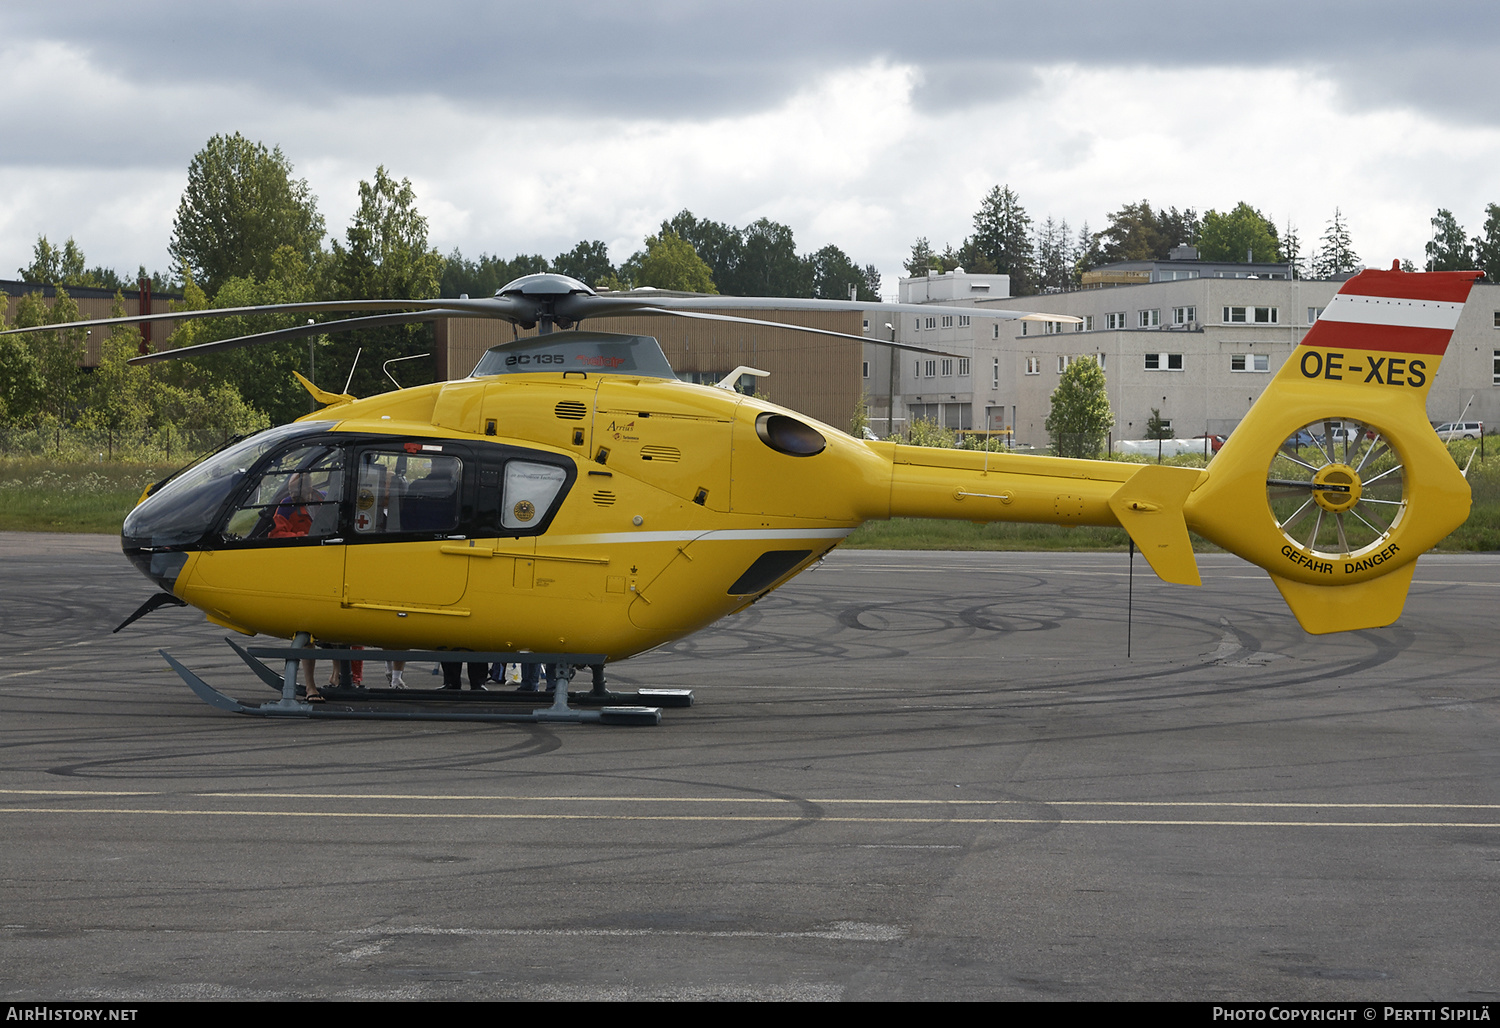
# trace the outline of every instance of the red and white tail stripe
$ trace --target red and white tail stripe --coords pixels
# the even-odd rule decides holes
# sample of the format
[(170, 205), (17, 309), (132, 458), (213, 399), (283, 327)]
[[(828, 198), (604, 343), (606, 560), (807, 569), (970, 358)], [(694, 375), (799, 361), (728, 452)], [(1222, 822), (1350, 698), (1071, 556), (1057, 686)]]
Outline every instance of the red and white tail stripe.
[(1365, 271), (1346, 282), (1322, 313), (1301, 344), (1310, 347), (1401, 352), (1438, 356), (1444, 354), (1474, 281), (1483, 276), (1481, 272), (1404, 273), (1399, 271)]

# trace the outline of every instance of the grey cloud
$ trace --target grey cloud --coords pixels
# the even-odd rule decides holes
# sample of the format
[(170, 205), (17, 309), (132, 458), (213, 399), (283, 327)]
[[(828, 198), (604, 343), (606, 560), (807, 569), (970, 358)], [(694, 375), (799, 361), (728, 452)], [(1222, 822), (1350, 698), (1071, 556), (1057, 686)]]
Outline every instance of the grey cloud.
[(821, 72), (880, 59), (916, 65), (922, 78), (916, 101), (928, 110), (952, 110), (1034, 89), (1033, 67), (1060, 62), (1113, 67), (1296, 67), (1331, 75), (1350, 104), (1408, 104), (1447, 118), (1500, 120), (1481, 100), (1487, 70), (1500, 65), (1500, 14), (1489, 4), (1339, 0), (1296, 8), (1146, 0), (1128, 5), (1112, 0), (1083, 0), (1063, 6), (972, 1), (842, 3), (772, 0), (754, 5), (674, 2), (623, 4), (584, 0), (565, 6), (467, 1), (417, 7), (406, 3), (267, 0), (254, 4), (206, 5), (140, 0), (123, 19), (118, 5), (86, 0), (70, 5), (67, 19), (38, 4), (9, 10), (3, 44), (50, 38), (86, 48), (94, 61), (135, 82), (232, 86), (308, 104), (348, 96), (440, 95), (483, 120), (588, 112), (668, 119), (729, 115), (771, 107)]

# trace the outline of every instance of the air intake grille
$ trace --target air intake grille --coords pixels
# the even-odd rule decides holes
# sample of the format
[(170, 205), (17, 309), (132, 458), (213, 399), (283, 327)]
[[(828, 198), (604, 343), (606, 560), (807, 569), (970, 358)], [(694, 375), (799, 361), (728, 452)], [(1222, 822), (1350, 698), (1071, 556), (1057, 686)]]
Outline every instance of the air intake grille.
[(563, 401), (556, 404), (555, 409), (555, 414), (557, 418), (565, 420), (583, 420), (587, 415), (587, 406), (583, 402), (575, 401)]
[(596, 491), (593, 495), (594, 504), (604, 507), (612, 506), (616, 501), (616, 495), (611, 491)]
[(651, 445), (646, 445), (641, 447), (641, 456), (643, 460), (651, 460), (667, 462), (678, 462), (681, 458), (681, 451), (675, 447)]

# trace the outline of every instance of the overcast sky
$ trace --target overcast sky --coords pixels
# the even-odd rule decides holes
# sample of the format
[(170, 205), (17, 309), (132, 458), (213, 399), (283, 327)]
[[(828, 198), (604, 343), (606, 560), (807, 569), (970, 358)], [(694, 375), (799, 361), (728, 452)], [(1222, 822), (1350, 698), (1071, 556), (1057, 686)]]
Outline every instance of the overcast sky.
[(1076, 1), (1067, 5), (951, 2), (658, 2), (546, 4), (271, 1), (210, 4), (72, 2), (60, 7), (5, 0), (0, 44), (0, 279), (29, 262), (36, 235), (76, 239), (92, 264), (166, 269), (171, 226), (190, 160), (211, 135), (237, 132), (281, 149), (314, 190), (331, 231), (341, 236), (356, 202), (357, 183), (379, 165), (412, 181), (439, 250), (555, 256), (581, 239), (605, 239), (617, 264), (678, 209), (740, 226), (762, 215), (791, 225), (804, 252), (835, 242), (859, 263), (875, 262), (890, 294), (915, 237), (959, 245), (985, 191), (1009, 183), (1032, 216), (1098, 228), (1125, 202), (1224, 210), (1245, 199), (1314, 246), (1337, 205), (1369, 265), (1421, 258), (1434, 210), (1449, 207), (1472, 236), (1482, 228), (1484, 204), (1500, 202), (1500, 107), (1493, 100), (1500, 61), (1500, 9), (1493, 3), (1325, 2), (1300, 5)]

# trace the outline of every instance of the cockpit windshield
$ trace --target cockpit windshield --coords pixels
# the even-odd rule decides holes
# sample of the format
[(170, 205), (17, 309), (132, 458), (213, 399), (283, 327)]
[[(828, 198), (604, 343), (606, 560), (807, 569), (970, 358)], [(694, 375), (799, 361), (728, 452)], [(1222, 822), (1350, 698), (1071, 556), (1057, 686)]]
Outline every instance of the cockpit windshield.
[(472, 373), (473, 377), (555, 371), (580, 371), (586, 373), (610, 373), (671, 379), (676, 377), (657, 341), (652, 337), (582, 331), (566, 331), (493, 347), (483, 355)]
[(296, 422), (262, 432), (224, 448), (168, 482), (130, 512), (124, 522), (122, 536), (127, 547), (167, 547), (187, 545), (200, 539), (211, 527), (224, 502), (244, 480), (249, 469), (274, 447), (295, 438), (329, 430), (335, 422)]

